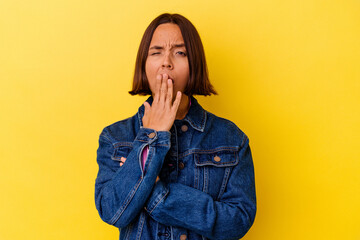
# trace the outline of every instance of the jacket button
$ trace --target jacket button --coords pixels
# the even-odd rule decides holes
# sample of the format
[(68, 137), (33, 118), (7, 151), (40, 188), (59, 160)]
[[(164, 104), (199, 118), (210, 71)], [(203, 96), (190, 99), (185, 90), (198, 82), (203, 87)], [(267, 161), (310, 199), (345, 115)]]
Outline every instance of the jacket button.
[(222, 160), (221, 159), (219, 156), (215, 156), (214, 159), (214, 161), (218, 162)]
[(150, 138), (154, 138), (156, 134), (153, 132), (149, 134), (148, 137)]
[(178, 165), (178, 166), (180, 170), (184, 169), (185, 166), (183, 162), (180, 162)]
[(183, 234), (180, 236), (180, 240), (186, 240), (187, 239), (187, 235)]
[(186, 125), (182, 125), (181, 128), (182, 131), (185, 132), (188, 130), (188, 126)]

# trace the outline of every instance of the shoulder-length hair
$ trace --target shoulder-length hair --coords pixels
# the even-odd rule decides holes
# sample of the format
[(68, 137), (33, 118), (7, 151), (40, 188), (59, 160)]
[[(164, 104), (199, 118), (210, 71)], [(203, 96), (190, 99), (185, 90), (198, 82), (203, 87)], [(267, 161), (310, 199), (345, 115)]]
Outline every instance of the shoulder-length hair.
[(179, 14), (175, 14), (163, 13), (152, 21), (145, 31), (140, 44), (137, 54), (132, 90), (128, 92), (132, 95), (145, 95), (152, 94), (148, 82), (145, 70), (145, 64), (148, 56), (148, 52), (154, 31), (160, 24), (169, 23), (173, 23), (179, 26), (185, 45), (187, 53), (189, 66), (189, 74), (190, 76), (187, 85), (183, 93), (189, 96), (194, 95), (203, 95), (205, 96), (217, 93), (209, 80), (207, 67), (204, 50), (199, 34), (193, 24), (183, 16)]

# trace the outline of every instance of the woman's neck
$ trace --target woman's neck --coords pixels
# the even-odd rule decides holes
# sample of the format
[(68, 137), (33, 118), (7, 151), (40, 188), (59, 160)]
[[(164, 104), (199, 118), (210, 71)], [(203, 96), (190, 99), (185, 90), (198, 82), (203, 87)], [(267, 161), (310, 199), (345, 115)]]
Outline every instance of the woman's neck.
[(186, 95), (182, 93), (181, 101), (179, 107), (177, 111), (176, 118), (174, 118), (180, 120), (184, 118), (188, 112), (190, 106), (189, 105), (189, 96)]

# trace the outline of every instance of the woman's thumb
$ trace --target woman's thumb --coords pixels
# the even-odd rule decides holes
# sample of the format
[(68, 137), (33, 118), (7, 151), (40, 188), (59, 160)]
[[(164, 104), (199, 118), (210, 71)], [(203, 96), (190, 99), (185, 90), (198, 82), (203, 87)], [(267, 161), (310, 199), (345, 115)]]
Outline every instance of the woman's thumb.
[(144, 102), (144, 104), (143, 104), (145, 108), (145, 113), (149, 111), (150, 111), (150, 104), (148, 102)]

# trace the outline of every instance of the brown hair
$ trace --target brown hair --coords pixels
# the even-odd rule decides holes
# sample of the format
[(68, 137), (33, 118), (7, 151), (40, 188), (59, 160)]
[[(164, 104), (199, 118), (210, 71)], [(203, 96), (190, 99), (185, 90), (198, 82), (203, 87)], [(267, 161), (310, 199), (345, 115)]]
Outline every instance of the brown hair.
[(203, 95), (205, 96), (217, 93), (209, 80), (204, 50), (199, 34), (193, 24), (183, 16), (179, 14), (175, 14), (163, 13), (152, 21), (145, 31), (138, 50), (133, 81), (132, 90), (128, 92), (132, 95), (145, 95), (152, 94), (148, 84), (148, 80), (146, 76), (145, 67), (146, 60), (148, 55), (148, 51), (153, 34), (155, 30), (160, 24), (169, 23), (173, 23), (178, 25), (183, 37), (188, 58), (189, 66), (189, 73), (190, 77), (187, 85), (184, 91), (185, 94), (189, 96), (194, 95)]

